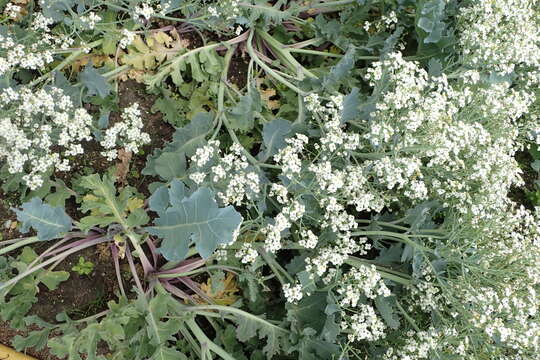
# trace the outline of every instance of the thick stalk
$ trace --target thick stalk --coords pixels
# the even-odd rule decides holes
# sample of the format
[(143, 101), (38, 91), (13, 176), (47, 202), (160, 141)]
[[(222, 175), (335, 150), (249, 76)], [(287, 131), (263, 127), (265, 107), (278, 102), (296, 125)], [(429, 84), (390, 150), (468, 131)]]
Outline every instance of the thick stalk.
[(194, 319), (191, 319), (186, 322), (191, 331), (195, 336), (201, 344), (202, 346), (206, 345), (208, 348), (210, 350), (221, 357), (222, 359), (227, 360), (237, 360), (227, 353), (224, 349), (217, 345), (208, 338), (200, 328), (197, 324)]
[(0, 249), (0, 255), (3, 255), (15, 250), (21, 247), (35, 243), (40, 241), (37, 236), (32, 237), (26, 238), (4, 248)]
[(0, 291), (16, 283), (27, 276), (39, 270), (44, 268), (49, 265), (54, 263), (57, 261), (82, 250), (110, 240), (110, 239), (106, 237), (102, 237), (73, 248), (65, 252), (53, 257), (33, 268), (28, 269), (15, 277), (0, 285)]
[(250, 32), (249, 37), (247, 43), (247, 49), (250, 56), (267, 74), (273, 77), (294, 91), (303, 96), (306, 96), (307, 94), (291, 83), (282, 76), (278, 74), (261, 60), (256, 54), (253, 48), (252, 39), (253, 41), (253, 32)]

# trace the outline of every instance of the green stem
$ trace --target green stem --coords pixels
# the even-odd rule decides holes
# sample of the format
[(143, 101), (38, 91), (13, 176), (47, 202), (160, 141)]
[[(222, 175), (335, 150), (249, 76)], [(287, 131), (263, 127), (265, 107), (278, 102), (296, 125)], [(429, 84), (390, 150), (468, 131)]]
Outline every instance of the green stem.
[(412, 283), (412, 279), (410, 275), (403, 273), (374, 264), (371, 261), (351, 256), (344, 262), (352, 266), (357, 267), (360, 265), (375, 265), (376, 269), (380, 276), (384, 278), (395, 282), (404, 285), (409, 285)]
[(247, 43), (247, 49), (250, 56), (261, 68), (267, 72), (267, 74), (273, 77), (294, 91), (303, 96), (306, 96), (307, 94), (291, 83), (282, 76), (278, 74), (262, 61), (256, 54), (253, 48), (252, 41), (254, 32), (252, 31), (249, 36)]
[(264, 248), (260, 247), (258, 250), (261, 255), (267, 263), (277, 277), (281, 284), (283, 285), (287, 282), (281, 277), (280, 272), (287, 278), (288, 282), (292, 284), (295, 282), (291, 275), (280, 266), (275, 260), (270, 257), (264, 249)]
[(411, 240), (408, 235), (393, 232), (385, 231), (362, 231), (358, 232), (355, 232), (350, 235), (355, 236), (381, 236), (392, 237), (402, 242), (420, 250), (432, 253), (434, 252), (433, 250), (425, 247)]
[(37, 236), (33, 236), (35, 237), (24, 238), (24, 239), (17, 242), (4, 248), (0, 249), (0, 255), (3, 255), (15, 250), (21, 247), (35, 243), (41, 241)]
[(215, 305), (198, 305), (196, 306), (186, 306), (186, 311), (192, 311), (197, 312), (201, 310), (206, 311), (210, 310), (211, 311), (217, 311), (235, 314), (249, 319), (263, 324), (269, 326), (273, 328), (277, 331), (284, 333), (289, 333), (289, 331), (271, 323), (266, 320), (247, 312), (240, 309), (229, 306)]
[(129, 69), (132, 66), (128, 64), (126, 64), (121, 66), (120, 66), (110, 71), (103, 74), (101, 75), (107, 78), (112, 77), (125, 70)]
[(56, 66), (49, 72), (30, 82), (27, 86), (30, 87), (34, 86), (48, 77), (52, 74), (63, 69), (66, 66), (76, 59), (79, 56), (85, 52), (84, 49), (89, 48), (93, 48), (98, 46), (102, 44), (103, 40), (101, 39), (90, 43), (83, 48), (79, 50), (74, 52), (66, 58), (59, 64)]
[(415, 322), (408, 314), (403, 308), (399, 302), (399, 301), (396, 300), (396, 304), (398, 308), (402, 314), (415, 330), (419, 333), (420, 329)]
[(86, 242), (76, 247), (70, 249), (45, 261), (37, 266), (26, 270), (15, 277), (5, 282), (0, 285), (0, 291), (16, 283), (24, 278), (29, 275), (47, 266), (56, 262), (57, 261), (77, 252), (87, 248), (110, 240), (107, 238), (101, 238)]
[(319, 9), (331, 7), (338, 6), (346, 5), (352, 3), (354, 3), (358, 0), (340, 0), (338, 1), (332, 1), (319, 3), (312, 5), (304, 6), (297, 10), (301, 12), (312, 9)]
[(243, 271), (243, 269), (238, 267), (231, 266), (215, 265), (210, 265), (203, 268), (198, 269), (186, 272), (178, 273), (162, 274), (158, 274), (157, 277), (165, 279), (190, 276), (196, 274), (212, 270), (238, 271)]
[(195, 336), (204, 348), (204, 345), (208, 346), (208, 349), (215, 353), (225, 360), (237, 360), (229, 354), (222, 348), (209, 339), (200, 328), (194, 319), (189, 319), (186, 323)]
[(289, 48), (289, 52), (306, 54), (311, 55), (318, 55), (323, 56), (340, 58), (344, 56), (345, 55), (339, 54), (337, 54), (326, 52), (314, 50), (305, 49)]
[(278, 41), (265, 31), (258, 29), (256, 31), (259, 36), (267, 42), (267, 43), (278, 56), (285, 64), (289, 66), (290, 70), (297, 74), (299, 70), (309, 77), (316, 79), (318, 78), (316, 76), (300, 64), (290, 53), (290, 49), (286, 48), (283, 44)]

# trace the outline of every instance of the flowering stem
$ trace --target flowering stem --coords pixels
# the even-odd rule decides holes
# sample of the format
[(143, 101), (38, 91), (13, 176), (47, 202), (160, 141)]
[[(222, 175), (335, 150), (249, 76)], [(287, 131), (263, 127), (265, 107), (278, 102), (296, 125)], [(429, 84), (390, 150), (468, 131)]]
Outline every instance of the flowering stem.
[(280, 271), (286, 277), (289, 283), (294, 283), (294, 280), (290, 274), (281, 267), (277, 261), (270, 256), (268, 254), (262, 247), (257, 250), (258, 251), (272, 270), (275, 273), (279, 280), (282, 285), (286, 283), (282, 277), (281, 278)]
[(103, 40), (102, 39), (90, 43), (85, 47), (79, 50), (74, 52), (66, 58), (49, 72), (30, 82), (27, 86), (31, 87), (35, 85), (44, 80), (56, 72), (62, 70), (66, 66), (76, 59), (76, 58), (86, 51), (84, 50), (88, 48), (93, 48), (98, 46), (102, 44)]
[[(357, 232), (350, 234), (353, 236), (383, 236), (392, 237), (402, 242), (420, 250), (425, 251), (430, 253), (434, 253), (434, 250), (430, 249), (419, 244), (410, 239), (410, 237), (404, 234), (386, 231), (360, 231), (362, 232)], [(421, 235), (416, 236), (421, 238)]]

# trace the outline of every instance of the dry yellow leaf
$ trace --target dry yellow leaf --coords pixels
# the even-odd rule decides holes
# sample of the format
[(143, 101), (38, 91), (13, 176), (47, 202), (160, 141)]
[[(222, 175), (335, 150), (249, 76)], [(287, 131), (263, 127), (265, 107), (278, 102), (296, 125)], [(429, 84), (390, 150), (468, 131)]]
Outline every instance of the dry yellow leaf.
[(237, 294), (239, 290), (237, 286), (236, 279), (234, 273), (228, 272), (223, 282), (223, 290), (219, 291), (216, 293), (212, 293), (212, 279), (210, 278), (208, 279), (206, 284), (201, 284), (201, 289), (206, 293), (208, 297), (215, 301), (216, 304), (221, 305), (231, 305), (236, 302), (238, 297)]

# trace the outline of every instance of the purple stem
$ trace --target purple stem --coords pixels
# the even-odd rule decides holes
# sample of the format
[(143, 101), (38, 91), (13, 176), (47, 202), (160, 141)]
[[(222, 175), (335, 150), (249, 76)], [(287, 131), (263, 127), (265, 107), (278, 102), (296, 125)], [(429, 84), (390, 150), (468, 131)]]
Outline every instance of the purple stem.
[(180, 266), (172, 269), (158, 272), (156, 275), (181, 273), (193, 270), (205, 264), (206, 260), (205, 260), (201, 258), (197, 259), (190, 259), (183, 262), (183, 265)]
[(200, 296), (210, 303), (214, 304), (214, 301), (210, 298), (200, 289), (199, 284), (187, 277), (182, 277), (178, 278), (182, 283), (193, 291)]
[(83, 239), (74, 242), (57, 249), (53, 251), (51, 251), (45, 255), (43, 256), (54, 256), (54, 255), (64, 251), (80, 245), (85, 243), (89, 241), (93, 241), (93, 240), (102, 236), (103, 235), (97, 234), (93, 234), (95, 235), (90, 235)]
[(144, 294), (144, 290), (141, 283), (138, 275), (136, 269), (131, 252), (127, 246), (126, 248), (126, 255), (132, 275), (134, 279), (137, 286), (141, 292), (141, 294)]
[(120, 270), (119, 261), (119, 255), (117, 246), (115, 244), (111, 244), (111, 253), (113, 258), (115, 269), (116, 275), (120, 290), (123, 296), (126, 297), (125, 290), (124, 290), (122, 278)]
[(147, 239), (146, 237), (146, 242), (149, 248), (152, 255), (153, 263), (154, 263), (153, 267), (156, 268), (157, 266), (157, 249), (155, 245), (149, 236)]
[(161, 281), (162, 284), (164, 288), (172, 294), (182, 299), (192, 301), (190, 302), (195, 303), (194, 299), (189, 295), (168, 282), (169, 281)]

